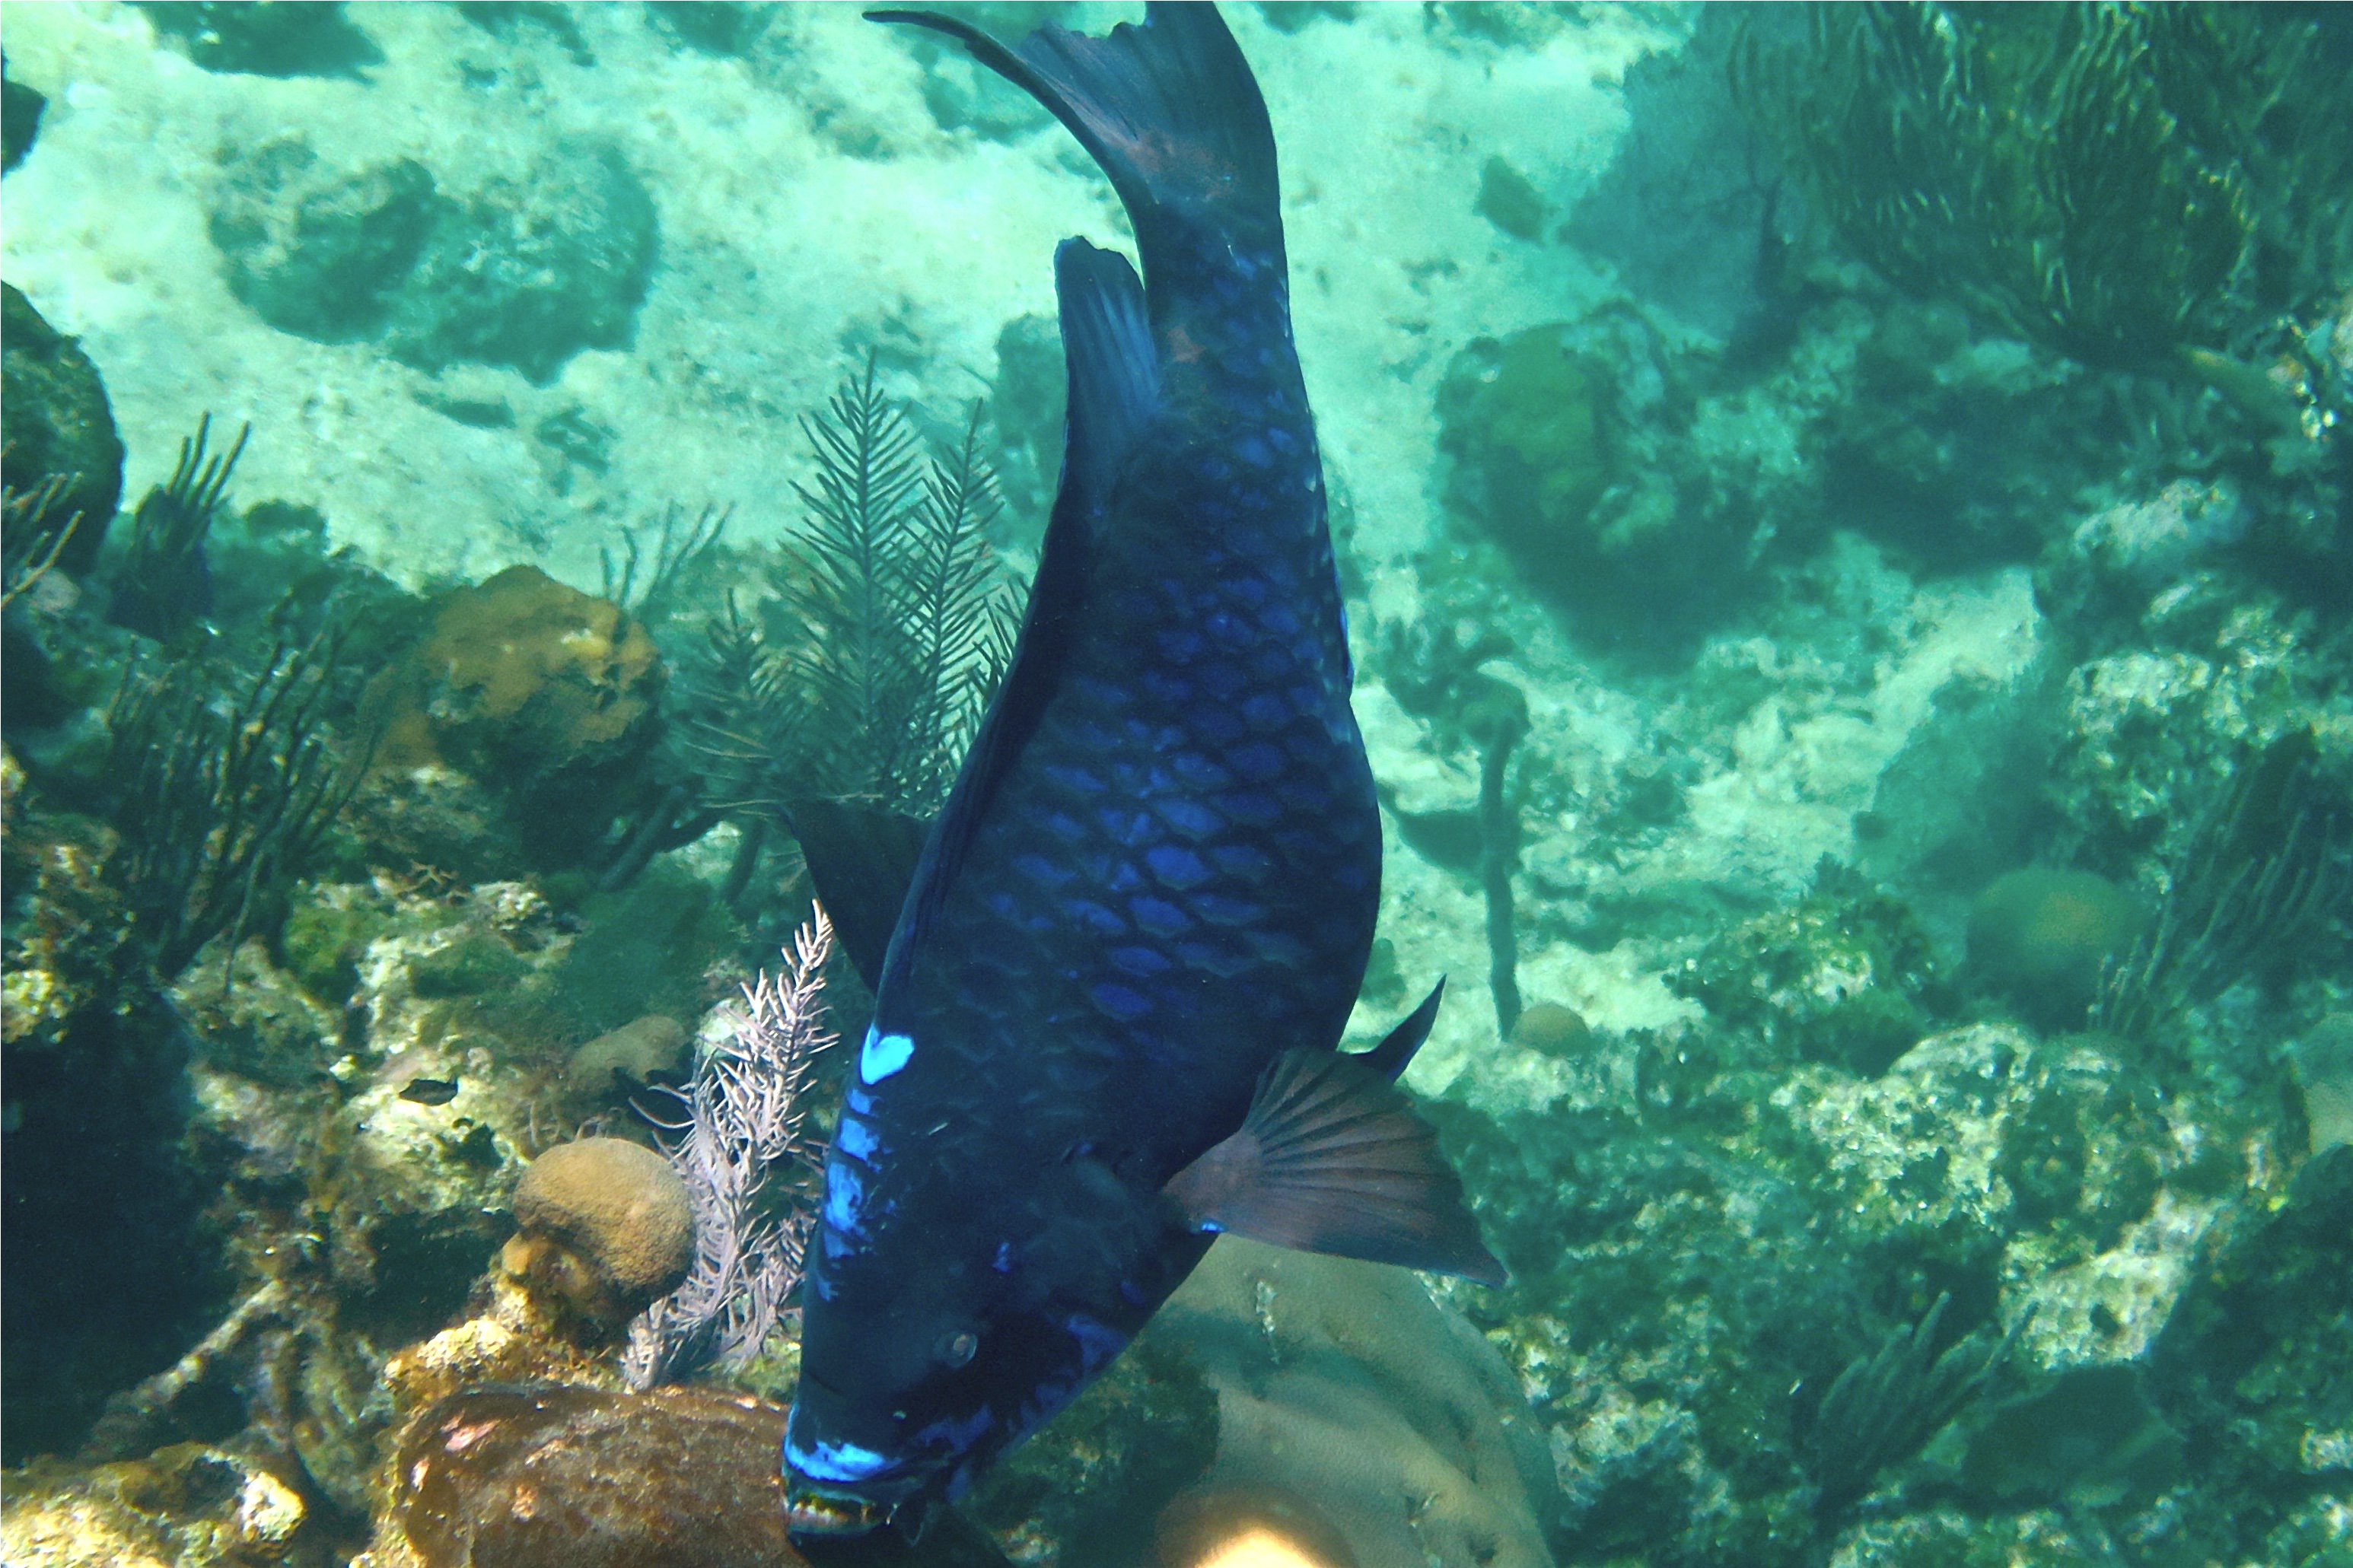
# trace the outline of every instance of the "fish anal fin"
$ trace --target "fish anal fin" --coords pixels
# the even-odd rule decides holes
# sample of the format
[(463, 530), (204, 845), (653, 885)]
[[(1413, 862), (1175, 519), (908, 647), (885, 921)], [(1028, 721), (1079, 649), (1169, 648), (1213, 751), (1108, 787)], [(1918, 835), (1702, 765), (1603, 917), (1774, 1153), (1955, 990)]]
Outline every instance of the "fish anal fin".
[(1170, 1179), (1164, 1189), (1193, 1229), (1238, 1235), (1295, 1249), (1395, 1264), (1500, 1286), (1506, 1273), (1483, 1244), (1458, 1179), (1437, 1147), (1436, 1136), (1387, 1077), (1362, 1058), (1300, 1048), (1282, 1054), (1265, 1073), (1243, 1126)]

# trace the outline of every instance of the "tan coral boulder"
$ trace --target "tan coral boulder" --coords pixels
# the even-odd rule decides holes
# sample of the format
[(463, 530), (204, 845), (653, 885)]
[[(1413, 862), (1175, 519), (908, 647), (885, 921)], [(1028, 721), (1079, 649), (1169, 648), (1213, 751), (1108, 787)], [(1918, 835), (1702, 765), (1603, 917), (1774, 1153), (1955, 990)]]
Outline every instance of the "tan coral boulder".
[(596, 1136), (556, 1146), (534, 1159), (516, 1188), (514, 1205), (519, 1232), (501, 1256), (505, 1271), (542, 1287), (587, 1323), (610, 1331), (682, 1281), (693, 1256), (694, 1226), (687, 1189), (658, 1152), (625, 1140)]

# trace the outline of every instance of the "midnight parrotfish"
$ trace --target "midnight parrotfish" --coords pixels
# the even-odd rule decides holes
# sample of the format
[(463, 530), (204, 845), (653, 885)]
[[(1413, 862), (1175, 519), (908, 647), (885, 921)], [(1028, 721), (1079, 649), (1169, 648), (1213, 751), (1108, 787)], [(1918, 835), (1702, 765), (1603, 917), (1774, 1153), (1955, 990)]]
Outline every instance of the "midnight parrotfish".
[[(1349, 701), (1352, 679), (1316, 442), (1291, 331), (1274, 138), (1253, 74), (1213, 5), (1158, 5), (1100, 39), (1045, 26), (1008, 48), (956, 18), (913, 11), (869, 14), (942, 32), (1045, 104), (1103, 168), (1131, 216), (1143, 268), (1073, 237), (1054, 257), (1069, 389), (1063, 470), (1014, 658), (938, 820), (930, 829), (873, 973), (877, 1008), (847, 1083), (805, 1285), (801, 1378), (783, 1450), (790, 1527), (807, 1545), (921, 1520), (1065, 1405), (1122, 1350), (1221, 1233), (1501, 1282), (1455, 1177), (1393, 1081), (1430, 1028), (1438, 991), (1372, 1052), (1336, 1050), (1366, 965), (1377, 907), (1382, 835), (1371, 773)], [(810, 858), (821, 898), (848, 874)]]

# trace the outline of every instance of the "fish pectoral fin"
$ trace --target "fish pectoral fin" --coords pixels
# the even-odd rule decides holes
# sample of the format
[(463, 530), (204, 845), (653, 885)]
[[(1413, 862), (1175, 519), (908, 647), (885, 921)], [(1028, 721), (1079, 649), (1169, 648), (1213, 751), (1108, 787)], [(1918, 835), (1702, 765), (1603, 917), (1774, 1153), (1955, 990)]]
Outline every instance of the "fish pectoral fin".
[(1506, 1272), (1483, 1244), (1458, 1179), (1437, 1147), (1435, 1132), (1413, 1112), (1401, 1090), (1364, 1058), (1297, 1048), (1284, 1053), (1266, 1070), (1243, 1126), (1170, 1179), (1164, 1189), (1195, 1230), (1229, 1233), (1296, 1249), (1396, 1264), (1500, 1286)]
[(1426, 1041), (1439, 1011), (1447, 979), (1442, 974), (1429, 995), (1372, 1049), (1355, 1058), (1393, 1082), (1397, 1080)]

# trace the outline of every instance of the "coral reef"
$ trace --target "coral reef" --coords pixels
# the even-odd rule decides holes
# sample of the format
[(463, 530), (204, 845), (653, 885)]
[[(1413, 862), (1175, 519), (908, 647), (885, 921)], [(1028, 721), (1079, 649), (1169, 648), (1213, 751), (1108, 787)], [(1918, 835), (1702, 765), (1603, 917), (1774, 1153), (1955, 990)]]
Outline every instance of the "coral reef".
[[(2332, 10), (1527, 7), (1225, 6), (1282, 137), (1293, 285), (1386, 841), (1381, 923), (1350, 1043), (1368, 1044), (1442, 973), (1450, 998), (1408, 1077), (1513, 1278), (1492, 1290), (1220, 1244), (1128, 1355), (905, 1554), (974, 1568), (1182, 1568), (1243, 1543), (1360, 1567), (2338, 1563), (2353, 1543), (2353, 1331), (2345, 1308), (2353, 1126), (2353, 358), (2343, 20)], [(0, 732), (6, 1560), (38, 1564), (783, 1561), (774, 1447), (798, 1369), (793, 1294), (840, 1031), (862, 1027), (863, 994), (808, 918), (807, 837), (877, 807), (911, 858), (993, 684), (1062, 453), (1066, 373), (1044, 254), (1063, 235), (1120, 232), (1060, 129), (955, 50), (824, 7), (11, 7)]]

